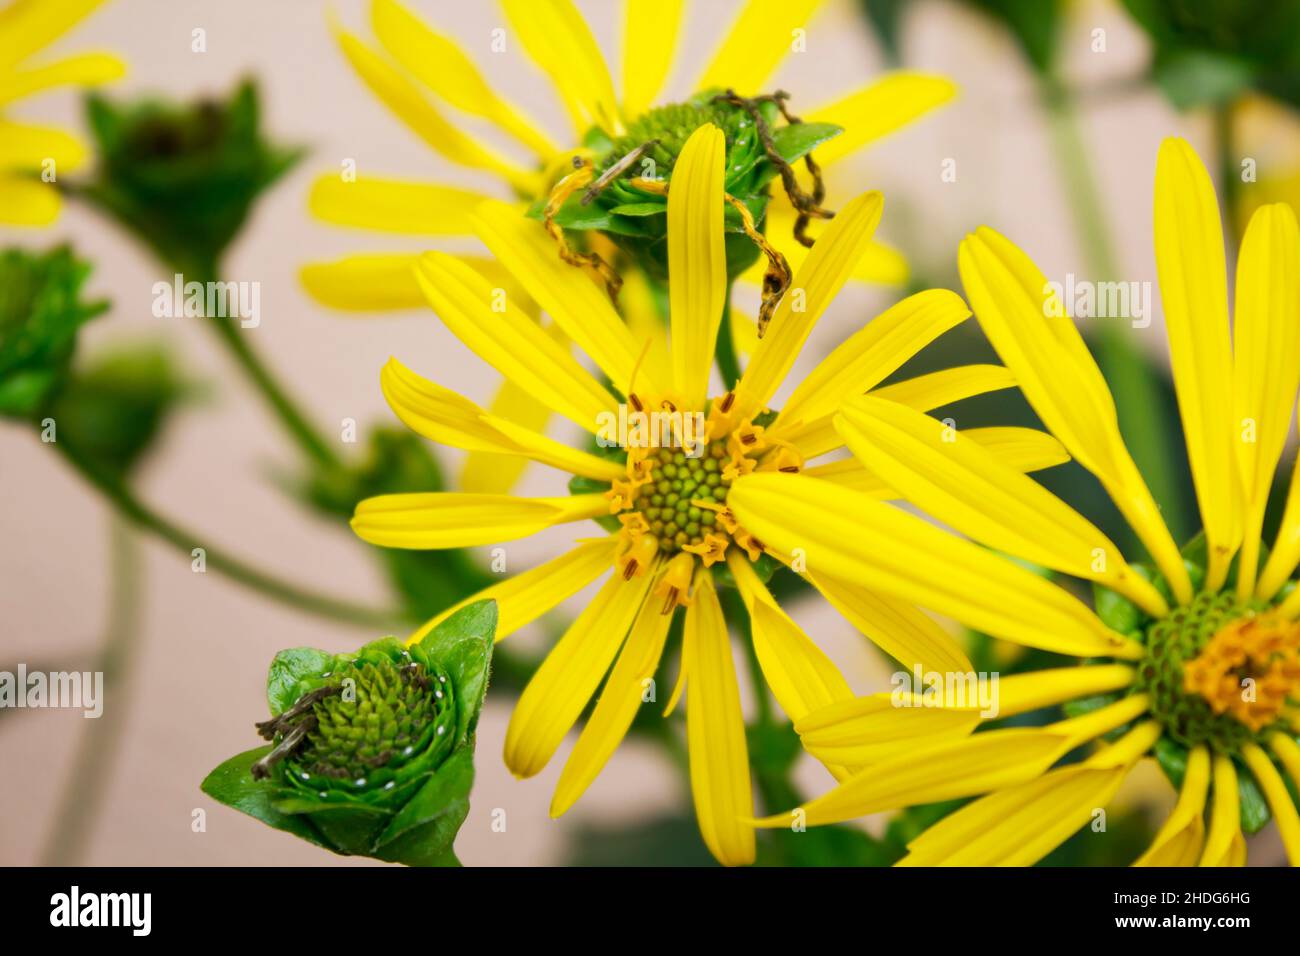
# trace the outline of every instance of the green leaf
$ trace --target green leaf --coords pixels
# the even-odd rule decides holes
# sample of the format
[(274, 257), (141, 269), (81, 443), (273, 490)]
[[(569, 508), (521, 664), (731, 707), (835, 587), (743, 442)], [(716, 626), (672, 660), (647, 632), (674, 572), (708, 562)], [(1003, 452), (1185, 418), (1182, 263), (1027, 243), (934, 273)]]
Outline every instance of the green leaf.
[(255, 818), (276, 829), (290, 833), (318, 846), (334, 851), (332, 847), (306, 817), (284, 813), (274, 808), (281, 791), (262, 780), (252, 778), (250, 767), (269, 752), (272, 746), (267, 745), (237, 755), (224, 762), (210, 773), (201, 784), (202, 791), (219, 802)]
[(267, 698), (272, 716), (277, 716), (292, 706), (304, 692), (299, 682), (317, 676), (329, 669), (334, 658), (332, 654), (311, 647), (300, 647), (283, 650), (276, 654), (269, 668), (267, 686)]
[(1238, 767), (1238, 783), (1241, 825), (1246, 834), (1253, 835), (1263, 828), (1271, 818), (1271, 811), (1263, 795), (1251, 774)]
[(491, 600), (476, 602), (452, 614), (420, 642), (420, 647), (446, 670), (454, 686), (458, 703), (457, 728), (457, 746), (465, 743), (476, 725), (486, 694), (498, 617), (497, 603)]
[(417, 866), (459, 865), (446, 863), (445, 856), (451, 851), (454, 840), (469, 811), (469, 797), (474, 778), (472, 740), (470, 745), (454, 753), (396, 815), (377, 839), (372, 854), (380, 859)]
[(1118, 593), (1102, 585), (1094, 583), (1093, 590), (1095, 611), (1104, 624), (1123, 635), (1140, 629), (1147, 616), (1137, 605)]
[(772, 131), (771, 137), (777, 152), (786, 163), (793, 163), (800, 159), (820, 145), (843, 133), (843, 127), (828, 123), (796, 123), (782, 126)]

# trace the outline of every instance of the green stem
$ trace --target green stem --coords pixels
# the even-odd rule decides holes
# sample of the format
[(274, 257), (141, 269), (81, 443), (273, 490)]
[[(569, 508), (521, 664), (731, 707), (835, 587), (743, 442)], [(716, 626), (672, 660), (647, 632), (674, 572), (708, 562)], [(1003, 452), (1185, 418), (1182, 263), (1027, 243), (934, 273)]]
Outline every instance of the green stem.
[(69, 777), (63, 790), (51, 830), (41, 855), (41, 866), (73, 866), (89, 846), (100, 812), (127, 717), (127, 687), (140, 631), (141, 557), (139, 545), (130, 526), (119, 515), (113, 515), (110, 522), (110, 557), (111, 587), (106, 634), (97, 668), (103, 673), (102, 714), (83, 730)]
[(281, 603), (331, 620), (348, 622), (369, 628), (387, 629), (404, 618), (400, 612), (372, 608), (315, 593), (205, 544), (198, 544), (205, 537), (175, 524), (153, 511), (136, 497), (120, 479), (106, 473), (71, 443), (62, 438), (55, 444), (77, 471), (104, 495), (124, 518), (173, 545), (189, 556), (195, 547), (204, 547), (206, 567)]
[[(1183, 519), (1187, 513), (1181, 487), (1168, 464), (1176, 459), (1167, 423), (1161, 391), (1134, 338), (1119, 320), (1111, 319), (1094, 323), (1098, 360), (1115, 398), (1121, 428), (1136, 462), (1177, 541), (1187, 537)], [(1053, 76), (1040, 77), (1040, 92), (1048, 116), (1051, 139), (1058, 164), (1065, 179), (1066, 192), (1079, 241), (1092, 279), (1098, 282), (1118, 279), (1120, 271), (1105, 221), (1103, 202), (1089, 158), (1072, 95)]]
[(1239, 236), (1243, 224), (1240, 219), (1241, 205), (1241, 176), (1240, 159), (1237, 153), (1235, 131), (1235, 102), (1230, 100), (1217, 106), (1214, 112), (1215, 134), (1222, 187), (1224, 192), (1225, 218), (1234, 236)]
[[(325, 439), (320, 435), (296, 402), (280, 384), (244, 334), (236, 319), (226, 315), (210, 316), (207, 323), (214, 333), (278, 417), (286, 430), (297, 442), (305, 453), (323, 466), (340, 466), (340, 460)], [(201, 268), (196, 275), (202, 283), (220, 274), (215, 264)]]

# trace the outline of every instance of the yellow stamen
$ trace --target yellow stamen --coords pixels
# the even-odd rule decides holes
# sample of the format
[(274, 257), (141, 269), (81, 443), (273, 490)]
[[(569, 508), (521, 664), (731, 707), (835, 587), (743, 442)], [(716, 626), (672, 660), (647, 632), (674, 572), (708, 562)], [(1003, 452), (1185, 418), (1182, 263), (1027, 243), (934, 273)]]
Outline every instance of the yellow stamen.
[(1184, 665), (1184, 690), (1200, 694), (1216, 714), (1230, 713), (1234, 719), (1255, 731), (1275, 722), (1282, 714), (1289, 698), (1300, 689), (1300, 622), (1289, 621), (1274, 612), (1235, 620), (1215, 633), (1196, 658)]

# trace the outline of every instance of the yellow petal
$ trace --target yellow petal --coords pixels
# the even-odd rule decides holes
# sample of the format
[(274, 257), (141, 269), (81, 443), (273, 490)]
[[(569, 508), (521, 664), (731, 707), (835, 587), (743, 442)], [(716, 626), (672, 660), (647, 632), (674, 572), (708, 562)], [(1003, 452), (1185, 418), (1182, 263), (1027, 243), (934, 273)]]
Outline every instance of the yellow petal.
[[(1300, 561), (1300, 455), (1292, 467), (1284, 511), (1272, 549), (1260, 576), (1256, 591), (1257, 596), (1265, 600), (1272, 599), (1289, 580)], [(1295, 605), (1300, 589), (1296, 590), (1282, 603)]]
[[(1290, 206), (1278, 204), (1260, 207), (1252, 217), (1243, 240), (1238, 261), (1234, 329), (1234, 419), (1239, 432), (1235, 436), (1244, 497), (1242, 554), (1238, 574), (1238, 594), (1248, 597), (1253, 589), (1264, 513), (1274, 473), (1286, 441), (1300, 377), (1300, 325), (1295, 318), (1300, 315), (1300, 230)], [(1260, 597), (1271, 598), (1294, 568), (1300, 549), (1270, 556), (1260, 583)], [(1279, 533), (1279, 543), (1290, 537)]]
[(670, 70), (684, 11), (684, 0), (665, 0), (652, 4), (631, 0), (624, 0), (623, 54), (623, 115), (629, 119), (637, 117), (653, 105)]
[(1135, 679), (1137, 673), (1133, 667), (1122, 664), (1099, 664), (1046, 669), (1000, 677), (997, 686), (997, 717), (1010, 717), (1088, 696), (1107, 693), (1129, 687)]
[(1239, 477), (1235, 468), (1238, 427), (1233, 421), (1232, 353), (1229, 332), (1225, 254), (1218, 206), (1210, 176), (1191, 147), (1182, 139), (1170, 138), (1163, 142), (1158, 155), (1155, 189), (1155, 251), (1174, 379), (1191, 468), (1208, 546), (1209, 565), (1205, 587), (1212, 592), (1221, 588), (1241, 538)]
[(481, 193), (449, 186), (363, 176), (347, 182), (336, 172), (319, 176), (314, 182), (309, 197), (309, 206), (313, 214), (324, 221), (343, 226), (431, 236), (465, 236), (474, 234), (469, 214), (486, 198)]
[(418, 643), (430, 632), (458, 610), (483, 600), (493, 600), (497, 603), (498, 621), (495, 640), (499, 641), (539, 618), (594, 581), (611, 568), (619, 544), (617, 536), (603, 535), (598, 538), (583, 542), (561, 556), (529, 570), (514, 575), (477, 593), (446, 609), (428, 621), (405, 640), (407, 644)]
[(557, 524), (594, 518), (608, 513), (608, 502), (601, 493), (551, 498), (523, 498), (507, 495), (489, 495), (449, 492), (380, 495), (358, 502), (350, 527), (366, 542), (386, 547), (414, 549), (440, 549), (491, 544), (522, 538)]
[(806, 31), (809, 20), (821, 5), (821, 0), (748, 0), (726, 34), (724, 40), (696, 85), (699, 90), (731, 88), (745, 97), (764, 92), (764, 84), (784, 58), (790, 53), (797, 37), (795, 30)]
[(902, 496), (935, 518), (989, 547), (1074, 576), (1098, 582), (1130, 598), (1155, 618), (1168, 613), (1168, 605), (1153, 586), (1128, 566), (1118, 548), (1098, 528), (1042, 486), (1005, 463), (979, 443), (966, 440), (964, 434), (931, 417), (898, 404), (864, 395), (843, 406), (836, 424), (850, 450)]
[(45, 90), (62, 86), (90, 87), (119, 79), (126, 73), (126, 66), (118, 57), (105, 53), (87, 53), (73, 56), (39, 67), (6, 74), (0, 73), (0, 104), (11, 102)]
[(618, 389), (626, 394), (635, 372), (637, 390), (654, 394), (665, 394), (664, 384), (653, 379), (653, 368), (637, 367), (646, 343), (636, 339), (611, 304), (605, 292), (578, 269), (561, 261), (554, 245), (540, 223), (526, 219), (514, 208), (499, 203), (485, 203), (476, 214), (479, 236), (489, 249), (574, 342), (608, 375)]
[(1288, 857), (1292, 866), (1300, 866), (1300, 817), (1285, 782), (1265, 751), (1256, 744), (1248, 743), (1242, 749), (1242, 756), (1264, 795), (1271, 810)]
[(1133, 865), (1138, 866), (1194, 866), (1202, 852), (1204, 837), (1203, 815), (1208, 791), (1210, 768), (1209, 752), (1203, 744), (1189, 751), (1183, 783), (1177, 804), (1148, 849)]
[[(853, 268), (850, 277), (855, 282), (900, 287), (905, 286), (910, 276), (910, 268), (906, 258), (898, 249), (877, 239), (872, 239)], [(798, 215), (783, 193), (779, 191), (768, 204), (765, 233), (785, 257), (792, 272), (798, 272), (808, 253), (808, 248), (794, 238), (794, 228)], [(741, 275), (742, 281), (761, 288), (767, 262), (762, 257)], [(805, 226), (805, 234), (817, 238), (823, 229), (819, 220)], [(820, 158), (820, 147), (815, 155)]]
[(725, 137), (714, 124), (704, 124), (690, 136), (675, 166), (668, 201), (668, 244), (671, 345), (675, 390), (689, 408), (703, 408), (707, 395), (714, 350), (728, 288), (723, 216)]
[(755, 859), (755, 834), (749, 821), (754, 814), (744, 722), (728, 633), (710, 574), (697, 574), (693, 603), (687, 608), (683, 636), (683, 655), (687, 672), (687, 728), (691, 786), (700, 830), (706, 844), (717, 860), (727, 866), (746, 865)]
[(345, 257), (329, 262), (307, 264), (300, 268), (300, 279), (307, 292), (320, 303), (329, 307), (352, 311), (383, 311), (427, 307), (425, 297), (415, 277), (414, 268), (419, 256), (405, 253), (364, 253)]
[(492, 172), (526, 195), (533, 195), (541, 186), (539, 175), (501, 157), (462, 131), (440, 113), (414, 83), (356, 37), (337, 27), (336, 35), (345, 55), (364, 82), (381, 101), (415, 133), (437, 152), (449, 160), (463, 166)]
[[(502, 454), (485, 451), (470, 451), (460, 472), (459, 487), (464, 490), (481, 493), (508, 493), (513, 491), (526, 468), (528, 462), (516, 454)], [(531, 394), (513, 382), (505, 379), (499, 387), (487, 412), (494, 419), (503, 419), (524, 429), (525, 434), (544, 437), (551, 416), (548, 408), (535, 400)]]
[(767, 683), (783, 710), (792, 721), (797, 721), (809, 712), (835, 702), (852, 699), (852, 692), (842, 674), (830, 659), (779, 606), (753, 569), (751, 562), (731, 549), (727, 562), (750, 616), (751, 635), (757, 657)]
[(925, 670), (946, 673), (966, 673), (972, 670), (972, 665), (956, 641), (932, 619), (912, 605), (855, 581), (851, 584), (819, 572), (807, 576), (821, 594), (857, 629), (892, 658), (908, 667), (919, 665)]
[(899, 509), (816, 478), (775, 473), (755, 473), (739, 478), (729, 491), (728, 504), (743, 527), (785, 555), (802, 548), (810, 573), (838, 578), (953, 617), (974, 628), (1017, 643), (1081, 657), (1106, 656), (1140, 658), (1142, 649), (1102, 624), (1092, 612), (1068, 592), (1032, 572)]
[(0, 66), (15, 63), (53, 43), (91, 13), (104, 0), (15, 0), (0, 11), (0, 37), (5, 41), (0, 47)]
[(563, 768), (550, 808), (551, 817), (558, 817), (567, 812), (595, 779), (626, 734), (641, 707), (647, 703), (646, 691), (653, 681), (673, 615), (663, 615), (656, 601), (644, 601), (589, 719)]
[(647, 277), (642, 270), (629, 270), (623, 274), (624, 282), (619, 295), (625, 320), (634, 340), (644, 352), (642, 367), (648, 370), (650, 380), (668, 382), (672, 380), (671, 358), (667, 332), (666, 315), (662, 313), (659, 303)]
[[(903, 866), (1032, 866), (1093, 819), (1096, 812), (1112, 799), (1137, 758), (1116, 765), (1099, 766), (1090, 762), (1054, 770), (1036, 779), (992, 793), (946, 817), (909, 844), (909, 855), (898, 863)], [(1158, 736), (1158, 726), (1153, 724), (1131, 731), (1150, 746), (1152, 726)]]
[(558, 147), (516, 106), (507, 102), (494, 91), (471, 60), (455, 42), (431, 29), (425, 22), (394, 0), (372, 0), (371, 17), (376, 38), (394, 59), (441, 98), (463, 112), (489, 120), (530, 148), (544, 163), (559, 152)]
[(1079, 463), (1095, 474), (1154, 558), (1181, 604), (1191, 599), (1191, 584), (1180, 554), (1147, 487), (1120, 436), (1113, 397), (1074, 324), (1041, 272), (1023, 252), (993, 230), (983, 227), (961, 243), (959, 265), (963, 284), (980, 325), (1040, 418)]
[(570, 113), (576, 133), (580, 139), (593, 125), (612, 135), (621, 132), (612, 81), (601, 53), (581, 14), (569, 0), (502, 0), (502, 7), (521, 44), (530, 57), (551, 79)]
[[(568, 472), (602, 481), (613, 481), (625, 476), (625, 469), (616, 462), (575, 449), (504, 417), (491, 415), (471, 401), (411, 371), (394, 358), (390, 358), (381, 372), (381, 387), (385, 398), (399, 419), (411, 429), (435, 442), (476, 451), (534, 460)], [(524, 393), (530, 405), (540, 404)], [(468, 490), (484, 493), (482, 487)]]
[(897, 691), (850, 699), (813, 711), (794, 724), (805, 750), (824, 763), (858, 768), (906, 754), (941, 739), (965, 736), (980, 723), (979, 708), (926, 706), (917, 702), (917, 695)]
[(422, 255), (416, 267), (416, 277), (434, 311), (459, 339), (501, 373), (535, 395), (537, 399), (586, 430), (597, 432), (604, 414), (617, 414), (614, 399), (567, 350), (473, 268), (446, 254), (431, 252)]
[(57, 217), (61, 207), (60, 195), (52, 185), (22, 177), (0, 175), (0, 223), (24, 226), (44, 226), (53, 222)]
[(830, 164), (895, 131), (954, 98), (957, 93), (957, 86), (946, 77), (901, 71), (897, 71), (880, 77), (866, 87), (832, 103), (814, 109), (804, 116), (805, 121), (831, 123), (844, 127), (844, 132), (817, 148), (816, 159), (824, 165)]
[(794, 363), (812, 327), (843, 286), (879, 222), (882, 210), (882, 198), (878, 192), (868, 192), (850, 201), (831, 222), (793, 278), (791, 286), (777, 307), (764, 337), (760, 341), (737, 387), (736, 417), (743, 418), (761, 409), (775, 392)]
[(626, 581), (616, 574), (610, 578), (547, 655), (521, 695), (509, 722), (505, 743), (505, 762), (512, 773), (521, 778), (531, 777), (543, 769), (587, 705), (611, 665), (640, 610), (648, 590), (651, 576), (647, 573)]
[(21, 169), (36, 172), (43, 172), (47, 163), (54, 163), (53, 170), (56, 176), (81, 168), (88, 155), (87, 148), (78, 138), (57, 128), (12, 122), (0, 118), (0, 168), (9, 171)]
[(785, 403), (771, 431), (784, 439), (786, 427), (814, 421), (834, 412), (846, 401), (875, 387), (937, 337), (968, 318), (970, 313), (961, 298), (946, 290), (929, 290), (908, 297), (872, 320), (837, 347), (808, 374)]
[(1240, 812), (1237, 774), (1231, 758), (1221, 753), (1216, 753), (1213, 758), (1213, 798), (1210, 817), (1210, 824), (1199, 866), (1244, 866), (1246, 852), (1240, 822)]

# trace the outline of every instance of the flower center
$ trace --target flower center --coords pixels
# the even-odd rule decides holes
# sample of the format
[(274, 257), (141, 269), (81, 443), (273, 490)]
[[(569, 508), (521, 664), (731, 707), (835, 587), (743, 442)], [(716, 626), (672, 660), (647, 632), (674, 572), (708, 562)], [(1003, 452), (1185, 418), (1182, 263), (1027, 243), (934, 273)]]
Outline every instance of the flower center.
[(1140, 668), (1138, 686), (1151, 695), (1153, 711), (1171, 737), (1189, 747), (1206, 742), (1224, 750), (1236, 750), (1245, 743), (1261, 738), (1277, 722), (1287, 701), (1300, 687), (1300, 624), (1283, 619), (1261, 602), (1238, 602), (1232, 593), (1198, 594), (1191, 604), (1179, 608), (1148, 626), (1147, 655)]
[(722, 509), (731, 480), (722, 476), (727, 453), (724, 441), (712, 441), (701, 454), (692, 457), (680, 449), (663, 448), (647, 459), (651, 463), (648, 483), (639, 489), (635, 501), (636, 509), (645, 519), (662, 552), (672, 555), (687, 546), (701, 546), (705, 534), (723, 530), (718, 523), (715, 508)]
[[(595, 163), (597, 173), (603, 173), (631, 153), (651, 141), (656, 145), (640, 154), (654, 162), (657, 175), (663, 176), (669, 173), (689, 138), (700, 127), (711, 122), (723, 132), (728, 152), (735, 146), (745, 148), (754, 140), (751, 119), (743, 109), (730, 103), (715, 99), (722, 90), (710, 90), (699, 94), (688, 101), (652, 108), (629, 123), (624, 135), (612, 141), (609, 147)], [(637, 168), (633, 173), (640, 175), (642, 171)]]

